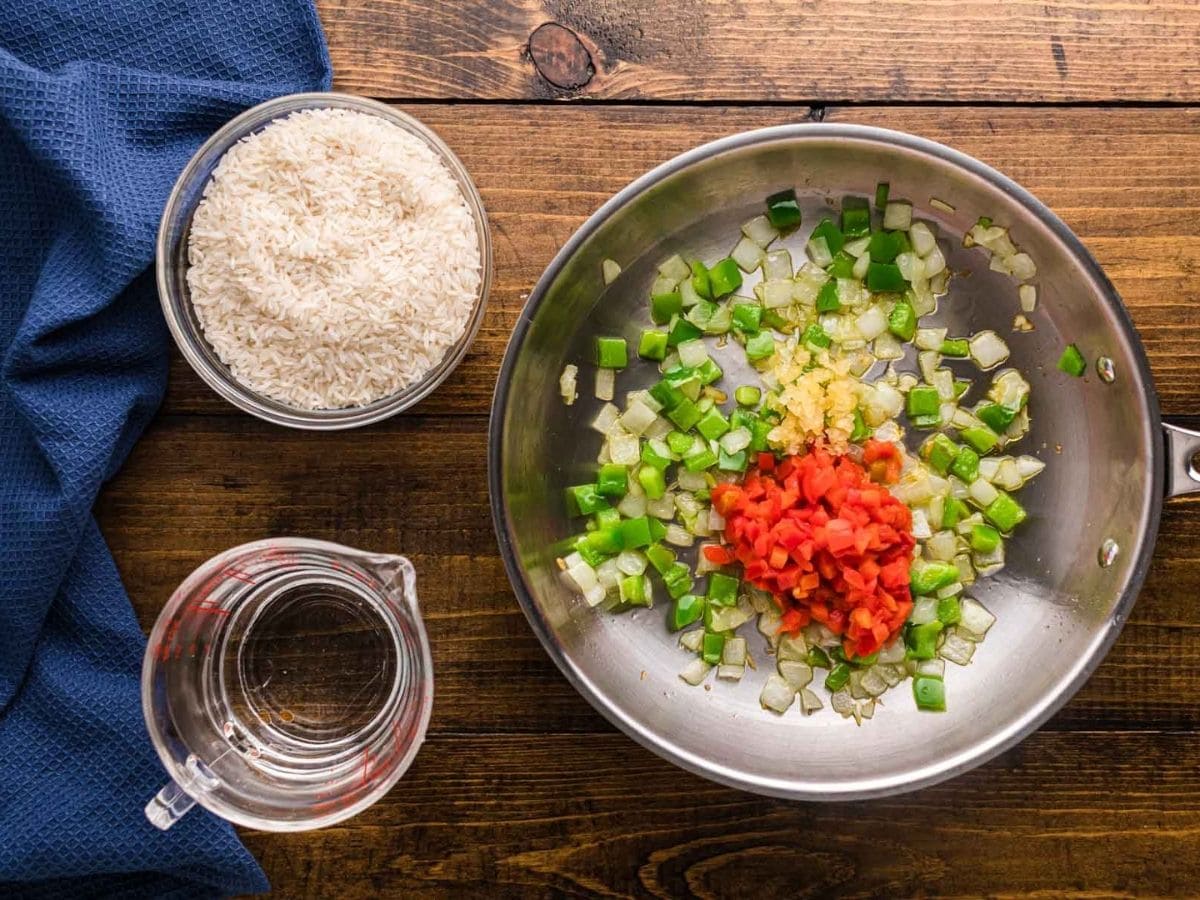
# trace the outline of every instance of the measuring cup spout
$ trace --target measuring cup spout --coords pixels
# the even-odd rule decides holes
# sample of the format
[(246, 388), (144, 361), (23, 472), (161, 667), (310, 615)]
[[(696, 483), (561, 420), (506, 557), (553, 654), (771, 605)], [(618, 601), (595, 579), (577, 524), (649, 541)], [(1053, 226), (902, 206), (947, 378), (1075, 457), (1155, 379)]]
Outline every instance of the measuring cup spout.
[(171, 827), (194, 806), (196, 801), (175, 782), (171, 781), (161, 789), (158, 793), (145, 807), (146, 818), (156, 827), (165, 831)]
[(402, 556), (391, 556), (379, 555), (372, 558), (372, 567), (391, 596), (415, 614), (419, 614), (416, 586), (416, 577), (414, 568), (408, 559)]

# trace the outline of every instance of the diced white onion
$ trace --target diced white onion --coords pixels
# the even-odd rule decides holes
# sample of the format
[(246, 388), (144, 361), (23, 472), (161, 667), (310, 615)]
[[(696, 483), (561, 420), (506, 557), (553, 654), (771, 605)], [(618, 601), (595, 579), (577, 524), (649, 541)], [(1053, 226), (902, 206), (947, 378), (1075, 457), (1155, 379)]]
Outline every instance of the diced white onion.
[(1030, 392), (1030, 385), (1016, 369), (1007, 369), (997, 374), (988, 393), (990, 399), (1011, 409), (1019, 409), (1023, 407)]
[(656, 411), (641, 400), (633, 400), (619, 420), (622, 427), (631, 434), (640, 435), (653, 423), (656, 417)]
[(591, 427), (595, 430), (603, 434), (607, 434), (618, 420), (620, 413), (619, 409), (612, 403), (606, 403), (600, 410), (591, 423)]
[(597, 368), (595, 378), (595, 388), (594, 392), (597, 399), (608, 401), (612, 401), (614, 397), (616, 370), (608, 368)]
[(943, 658), (961, 666), (967, 665), (970, 661), (975, 650), (975, 645), (954, 631), (947, 634), (939, 650), (939, 655)]
[(887, 331), (888, 327), (887, 317), (879, 306), (871, 306), (854, 321), (859, 333), (863, 339), (869, 341), (874, 340)]
[(805, 661), (807, 657), (808, 649), (807, 641), (802, 634), (785, 636), (781, 638), (778, 650), (778, 659), (785, 660)]
[(577, 398), (577, 380), (578, 366), (571, 364), (567, 364), (564, 368), (560, 376), (559, 382), (560, 392), (565, 405), (572, 406)]
[(710, 507), (708, 511), (708, 527), (710, 531), (719, 532), (723, 530), (725, 526), (725, 518), (717, 511), (715, 507)]
[(894, 335), (886, 331), (876, 337), (873, 345), (872, 352), (877, 359), (886, 361), (899, 359), (903, 358), (905, 352), (902, 343)]
[(845, 717), (849, 717), (856, 706), (849, 692), (845, 687), (831, 694), (831, 705), (834, 710)]
[(681, 342), (676, 348), (682, 365), (689, 368), (694, 368), (703, 364), (709, 357), (706, 345), (703, 340), (695, 339)]
[(745, 670), (744, 666), (736, 665), (730, 665), (722, 663), (717, 668), (717, 678), (721, 680), (734, 681), (739, 681), (744, 675)]
[(980, 460), (978, 470), (980, 477), (990, 482), (995, 483), (1001, 460), (996, 457), (985, 457)]
[(748, 238), (742, 237), (729, 255), (743, 271), (750, 272), (758, 268), (761, 264), (765, 256), (761, 246)]
[(864, 672), (860, 682), (863, 689), (867, 694), (873, 697), (877, 697), (882, 694), (888, 689), (889, 685), (887, 681), (879, 671), (877, 666), (874, 666)]
[(959, 594), (963, 591), (963, 585), (959, 582), (954, 582), (937, 590), (935, 594), (936, 598), (940, 600), (955, 596)]
[(745, 666), (747, 657), (747, 643), (744, 638), (736, 637), (726, 639), (722, 649), (721, 662), (726, 665), (737, 666)]
[(646, 506), (647, 502), (644, 491), (636, 494), (632, 487), (621, 500), (616, 507), (619, 512), (624, 516), (628, 518), (638, 518), (646, 514)]
[(926, 278), (932, 278), (940, 275), (946, 271), (947, 264), (944, 255), (939, 247), (935, 246), (924, 259), (924, 269)]
[(920, 597), (915, 599), (912, 612), (909, 619), (913, 624), (919, 625), (929, 623), (937, 619), (937, 599), (930, 597)]
[(656, 500), (651, 500), (647, 499), (646, 506), (646, 514), (662, 520), (669, 520), (673, 518), (675, 514), (675, 509), (674, 494), (667, 492), (660, 498)]
[(729, 454), (735, 454), (749, 446), (752, 440), (752, 434), (748, 428), (740, 427), (724, 434), (718, 441), (722, 449)]
[(925, 266), (920, 257), (915, 252), (902, 252), (895, 258), (895, 264), (899, 269), (903, 277), (910, 282), (916, 281), (926, 277)]
[(942, 659), (936, 659), (920, 661), (917, 666), (916, 674), (933, 677), (943, 678), (945, 671), (945, 661)]
[(1005, 343), (994, 331), (986, 330), (972, 336), (969, 341), (969, 348), (971, 357), (982, 370), (988, 370), (1008, 359), (1009, 355), (1009, 348)]
[(1009, 457), (1002, 459), (993, 482), (1005, 490), (1012, 491), (1019, 489), (1023, 483), (1023, 479), (1019, 474), (1015, 460)]
[(908, 230), (912, 224), (912, 204), (906, 201), (890, 201), (885, 205), (883, 220), (883, 227), (888, 230)]
[(713, 667), (702, 659), (704, 658), (697, 657), (688, 664), (680, 673), (679, 677), (692, 686), (698, 686), (703, 682)]
[(1025, 313), (1032, 313), (1036, 309), (1037, 301), (1037, 288), (1031, 284), (1024, 284), (1019, 287), (1018, 292), (1021, 309)]
[(624, 433), (610, 434), (609, 441), (610, 455), (613, 463), (628, 466), (636, 465), (640, 460), (640, 441), (636, 435)]
[(925, 541), (925, 550), (928, 557), (933, 560), (944, 561), (952, 561), (957, 553), (957, 538), (953, 531), (943, 530), (935, 533)]
[(760, 703), (765, 708), (781, 714), (787, 711), (795, 700), (796, 692), (786, 680), (777, 674), (773, 674), (768, 677), (760, 696)]
[(978, 478), (970, 484), (968, 489), (970, 498), (980, 505), (981, 507), (985, 507), (992, 503), (999, 495), (996, 489), (987, 481), (981, 478)]
[(641, 553), (635, 550), (623, 550), (616, 558), (617, 567), (626, 575), (640, 575), (645, 571), (648, 563), (647, 558)]
[(677, 253), (664, 261), (658, 268), (658, 270), (661, 276), (671, 281), (673, 286), (676, 285), (685, 278), (690, 276), (691, 269), (686, 262)]
[(672, 523), (667, 526), (667, 530), (664, 537), (664, 541), (675, 546), (686, 547), (691, 546), (694, 542), (694, 537), (680, 525)]
[(673, 424), (659, 415), (654, 420), (642, 435), (647, 438), (663, 438), (673, 430)]
[(891, 664), (903, 662), (906, 657), (906, 649), (902, 639), (896, 637), (893, 641), (879, 650), (878, 663)]
[(1025, 481), (1037, 475), (1044, 470), (1046, 464), (1041, 460), (1031, 456), (1024, 455), (1017, 458), (1015, 462), (1017, 471), (1022, 480)]
[(743, 235), (761, 248), (765, 248), (779, 236), (778, 232), (770, 222), (766, 215), (760, 215), (742, 224), (741, 229)]
[(823, 708), (823, 703), (815, 693), (806, 688), (799, 691), (800, 705), (803, 715), (810, 715)]
[(602, 274), (605, 285), (611, 284), (621, 273), (621, 267), (615, 260), (605, 258), (602, 263)]
[(795, 286), (790, 280), (774, 280), (760, 283), (760, 293), (763, 305), (768, 309), (777, 309), (792, 305)]
[(870, 241), (870, 237), (863, 237), (845, 243), (843, 249), (847, 254), (857, 259), (866, 254), (869, 247)]
[(921, 328), (916, 331), (914, 338), (914, 344), (919, 350), (934, 351), (939, 351), (948, 334), (948, 328)]
[(953, 214), (955, 211), (955, 207), (948, 203), (936, 197), (931, 197), (929, 203), (933, 207), (949, 214)]
[(683, 633), (680, 637), (679, 642), (680, 646), (685, 649), (697, 652), (701, 649), (705, 632), (704, 628), (698, 628)]
[[(932, 385), (937, 389), (940, 400), (944, 402), (954, 402), (956, 394), (953, 375), (951, 371), (947, 369), (936, 369), (929, 380)], [(943, 419), (949, 419), (943, 411)]]
[(912, 511), (912, 536), (919, 540), (924, 540), (932, 537), (932, 530), (928, 522), (925, 512), (919, 508)]
[(807, 253), (811, 261), (822, 268), (829, 266), (832, 262), (833, 257), (825, 237), (818, 237), (808, 240), (806, 247)]
[(937, 303), (927, 280), (921, 279), (912, 283), (911, 302), (915, 314), (920, 317), (930, 314), (935, 311)]
[[(682, 467), (678, 470), (677, 477), (677, 481), (681, 490), (690, 491), (694, 492), (707, 489), (708, 485), (705, 475), (701, 472), (692, 472)], [(682, 505), (683, 497), (680, 500)], [(687, 500), (691, 500), (690, 496)]]
[(964, 597), (961, 603), (961, 613), (960, 626), (970, 632), (981, 637), (991, 628), (996, 619), (983, 605), (973, 598)]
[(852, 276), (860, 280), (864, 279), (867, 274), (871, 260), (868, 253), (864, 253), (857, 258), (852, 268)]
[(932, 383), (933, 377), (941, 360), (941, 355), (937, 351), (921, 351), (918, 355), (918, 366), (923, 380), (927, 383)]
[(913, 223), (909, 230), (909, 236), (914, 252), (921, 257), (927, 256), (936, 246), (936, 238), (931, 228), (924, 222), (918, 221)]
[(1018, 280), (1023, 281), (1027, 280), (1035, 276), (1037, 272), (1036, 264), (1030, 255), (1025, 252), (1019, 252), (1008, 258), (1008, 262), (1011, 274)]
[[(697, 305), (702, 299), (696, 290), (691, 278), (686, 278), (680, 283), (679, 292), (681, 296), (681, 304), (685, 309), (689, 309)], [(665, 365), (664, 368), (670, 368)]]
[(768, 252), (765, 257), (763, 265), (763, 278), (768, 281), (775, 280), (791, 280), (794, 273), (790, 251), (783, 249), (779, 249)]
[(779, 673), (792, 688), (797, 691), (806, 687), (813, 680), (813, 669), (805, 662), (794, 660), (780, 660), (778, 664)]

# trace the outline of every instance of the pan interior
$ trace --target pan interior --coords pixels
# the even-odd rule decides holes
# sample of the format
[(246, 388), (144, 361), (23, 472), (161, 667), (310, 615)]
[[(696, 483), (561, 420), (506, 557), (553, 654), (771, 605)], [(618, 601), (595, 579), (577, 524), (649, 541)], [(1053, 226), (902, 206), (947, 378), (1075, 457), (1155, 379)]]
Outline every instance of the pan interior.
[[(1158, 415), (1138, 345), (1110, 286), (1060, 222), (1000, 175), (927, 143), (867, 130), (798, 127), (770, 130), (687, 155), (630, 187), (584, 227), (544, 277), (509, 348), (493, 418), (492, 479), (500, 538), (519, 597), (551, 656), (594, 705), (645, 745), (704, 775), (766, 794), (817, 798), (853, 797), (895, 792), (946, 777), (983, 760), (1020, 737), (1065, 701), (1098, 662), (1126, 615), (1152, 543), (1158, 508)], [(664, 627), (669, 602), (659, 586), (655, 608), (616, 616), (592, 611), (557, 578), (555, 544), (582, 528), (565, 516), (561, 489), (592, 479), (601, 437), (587, 426), (601, 405), (592, 395), (592, 344), (597, 334), (622, 335), (635, 347), (641, 329), (650, 326), (646, 300), (657, 264), (675, 251), (712, 261), (730, 252), (743, 222), (760, 212), (765, 195), (793, 185), (801, 197), (805, 225), (783, 242), (798, 263), (807, 234), (823, 214), (835, 213), (843, 194), (870, 196), (879, 180), (890, 181), (892, 196), (912, 199), (919, 217), (936, 223), (952, 269), (968, 270), (925, 323), (946, 325), (954, 337), (991, 327), (1010, 343), (1012, 360), (1032, 384), (1032, 431), (1012, 452), (1031, 453), (1048, 463), (1045, 472), (1019, 494), (1031, 518), (1010, 542), (1006, 570), (968, 590), (999, 617), (969, 667), (946, 666), (947, 714), (919, 713), (906, 682), (883, 697), (873, 720), (860, 727), (827, 709), (806, 719), (797, 708), (781, 718), (760, 708), (757, 695), (774, 664), (752, 623), (742, 627), (758, 667), (737, 684), (710, 680), (711, 689), (688, 687), (677, 675), (692, 657)], [(989, 270), (983, 251), (962, 249), (961, 236), (981, 214), (1011, 227), (1014, 240), (1037, 260), (1039, 299), (1032, 334), (1011, 333), (1018, 307), (1015, 282)], [(1067, 341), (1115, 360), (1116, 382), (1104, 385), (1091, 369), (1082, 381), (1059, 373), (1054, 364)], [(559, 399), (558, 376), (566, 363), (580, 365), (580, 399), (569, 408)], [(652, 365), (634, 365), (618, 376), (618, 397), (654, 381)], [(981, 398), (991, 380), (968, 361), (946, 362), (975, 381), (965, 403)], [(730, 379), (748, 371), (733, 343), (715, 354)], [(1098, 565), (1099, 547), (1109, 537), (1122, 549), (1111, 568)], [(615, 258), (625, 271), (605, 288), (600, 263)], [(955, 206), (950, 214), (929, 207), (931, 195)]]

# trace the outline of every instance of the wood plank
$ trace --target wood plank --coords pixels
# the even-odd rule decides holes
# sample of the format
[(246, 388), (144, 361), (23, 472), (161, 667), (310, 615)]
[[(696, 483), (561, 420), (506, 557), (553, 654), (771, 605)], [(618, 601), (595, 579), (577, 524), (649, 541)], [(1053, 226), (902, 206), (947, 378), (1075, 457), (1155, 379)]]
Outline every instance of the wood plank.
[(820, 102), (1023, 101), (1194, 101), (1200, 97), (1200, 8), (1188, 2), (1122, 3), (1111, 0), (1010, 0), (1006, 2), (926, 0), (811, 0), (802, 4), (759, 0), (725, 3), (714, 0), (655, 0), (638, 3), (584, 0), (321, 0), (317, 4), (328, 36), (338, 89), (390, 98), (539, 100), (543, 99)]
[(1200, 749), (1192, 737), (1160, 734), (1041, 734), (982, 769), (908, 797), (848, 804), (789, 803), (761, 798), (702, 781), (643, 751), (623, 736), (437, 737), (426, 744), (409, 773), (378, 805), (345, 824), (299, 836), (245, 833), (246, 842), (267, 869), (280, 896), (363, 898), (394, 895), (520, 897), (605, 896), (702, 897), (755, 896), (958, 897), (1194, 895), (1200, 865)]
[[(268, 536), (297, 534), (408, 555), (415, 564), (437, 672), (438, 709), (434, 730), (461, 732), (611, 731), (573, 690), (544, 653), (519, 608), (498, 555), (491, 524), (486, 481), (486, 420), (482, 417), (403, 417), (351, 435), (322, 435), (278, 429), (243, 417), (160, 417), (100, 499), (97, 513), (144, 628), (148, 630), (171, 591), (200, 563), (230, 546)], [(1195, 527), (1199, 498), (1167, 505), (1158, 551), (1148, 584), (1118, 644), (1087, 686), (1048, 727), (1058, 729), (1200, 729), (1200, 606), (1200, 531)], [(530, 696), (538, 696), (536, 712), (528, 705)]]
[[(1200, 411), (1195, 354), (1186, 348), (1200, 346), (1200, 306), (1194, 300), (1200, 241), (1200, 110), (927, 108), (831, 109), (825, 118), (911, 130), (945, 142), (1002, 169), (1044, 200), (1077, 232), (1107, 270), (1130, 309), (1149, 354), (1164, 412), (1177, 415)], [(417, 414), (484, 413), (489, 409), (495, 377), (508, 336), (532, 286), (559, 247), (602, 202), (642, 172), (692, 146), (732, 132), (805, 119), (806, 108), (719, 108), (473, 105), (468, 107), (431, 105), (410, 108), (448, 141), (476, 178), (491, 218), (496, 262), (495, 284), (486, 318), (472, 351), (450, 380), (416, 409)], [(165, 412), (226, 414), (229, 410), (176, 356)]]

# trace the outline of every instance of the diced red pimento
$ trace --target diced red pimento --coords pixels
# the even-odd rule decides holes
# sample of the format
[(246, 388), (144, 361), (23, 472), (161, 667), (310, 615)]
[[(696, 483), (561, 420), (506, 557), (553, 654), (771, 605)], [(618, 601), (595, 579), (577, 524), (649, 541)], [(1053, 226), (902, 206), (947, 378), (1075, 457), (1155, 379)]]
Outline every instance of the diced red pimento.
[(864, 445), (863, 466), (846, 456), (835, 457), (820, 448), (778, 461), (770, 454), (759, 454), (757, 465), (740, 484), (718, 484), (712, 491), (713, 507), (725, 518), (724, 545), (705, 548), (705, 558), (718, 566), (740, 561), (747, 581), (776, 595), (783, 611), (782, 630), (791, 634), (815, 620), (842, 637), (846, 654), (858, 657), (873, 654), (897, 634), (913, 608), (908, 578), (915, 543), (910, 510), (885, 488), (900, 477), (901, 455), (893, 444), (871, 440)]

